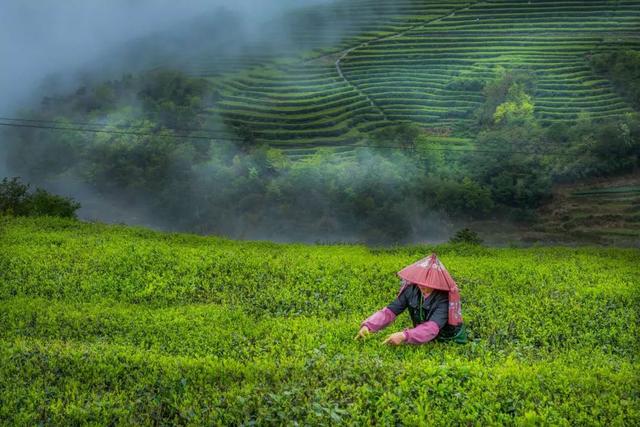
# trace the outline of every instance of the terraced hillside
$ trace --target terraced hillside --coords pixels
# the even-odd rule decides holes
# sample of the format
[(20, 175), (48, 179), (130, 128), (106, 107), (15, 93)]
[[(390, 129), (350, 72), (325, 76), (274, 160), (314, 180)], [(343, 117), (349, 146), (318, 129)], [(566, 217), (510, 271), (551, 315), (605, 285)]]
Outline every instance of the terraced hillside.
[[(406, 28), (407, 21), (423, 19), (420, 9), (377, 0), (355, 0), (349, 1), (337, 0), (327, 6), (314, 6), (298, 8), (260, 24), (260, 28), (247, 28), (242, 18), (233, 14), (218, 11), (213, 15), (206, 15), (190, 22), (187, 29), (183, 24), (162, 34), (156, 34), (143, 40), (130, 50), (139, 56), (141, 51), (148, 52), (151, 57), (150, 66), (159, 68), (174, 67), (176, 62), (184, 65), (191, 74), (208, 76), (239, 72), (250, 68), (294, 58), (310, 58), (341, 51), (382, 34), (393, 34)], [(261, 36), (257, 38), (250, 35), (257, 32)], [(127, 60), (135, 62), (135, 57)]]
[[(356, 17), (353, 34), (348, 32), (338, 44), (300, 56), (251, 68), (218, 81), (221, 100), (209, 110), (212, 115), (221, 114), (229, 124), (246, 127), (258, 139), (289, 147), (298, 147), (351, 143), (361, 139), (364, 133), (387, 125), (394, 121), (411, 121), (433, 129), (459, 131), (471, 120), (470, 114), (483, 100), (480, 83), (472, 90), (460, 87), (460, 79), (481, 81), (492, 75), (496, 66), (529, 68), (536, 76), (537, 84), (533, 96), (536, 116), (546, 123), (574, 120), (580, 111), (587, 111), (596, 119), (631, 111), (631, 106), (614, 90), (609, 81), (593, 73), (587, 60), (590, 54), (622, 48), (640, 48), (640, 1), (482, 1), (478, 2), (458, 1), (427, 2), (409, 0), (394, 2), (394, 7), (380, 9), (381, 1), (345, 1), (335, 3)], [(308, 26), (308, 33), (302, 29), (293, 35), (309, 41), (313, 39), (314, 26)], [(198, 69), (198, 75), (208, 75), (207, 70)]]
[[(211, 112), (220, 114), (232, 124), (246, 126), (259, 138), (275, 145), (296, 146), (343, 144), (356, 141), (364, 133), (389, 123), (383, 111), (363, 92), (346, 79), (339, 66), (340, 61), (353, 47), (381, 37), (391, 36), (406, 31), (419, 23), (443, 17), (467, 3), (460, 1), (450, 1), (435, 3), (413, 1), (395, 2), (392, 8), (377, 0), (337, 2), (335, 7), (350, 8), (339, 13), (353, 17), (354, 30), (345, 32), (345, 36), (339, 44), (310, 52), (306, 57), (290, 58), (288, 63), (274, 64), (253, 68), (240, 75), (231, 76), (220, 83), (221, 100)], [(299, 31), (294, 37), (308, 39), (314, 36)], [(316, 28), (312, 26), (305, 31), (314, 32)]]
[(636, 173), (618, 177), (587, 181), (577, 184), (564, 184), (554, 186), (552, 201), (538, 209), (536, 223), (524, 226), (507, 222), (493, 220), (479, 221), (463, 224), (479, 231), (485, 243), (499, 245), (505, 242), (542, 243), (606, 245), (640, 248), (640, 174)]
[(541, 218), (544, 225), (543, 230), (552, 233), (565, 233), (578, 237), (583, 236), (598, 237), (605, 243), (616, 243), (635, 242), (635, 246), (640, 246), (640, 174), (632, 175), (603, 181), (599, 183), (586, 183), (579, 185), (559, 186), (554, 194), (554, 204), (542, 210)]

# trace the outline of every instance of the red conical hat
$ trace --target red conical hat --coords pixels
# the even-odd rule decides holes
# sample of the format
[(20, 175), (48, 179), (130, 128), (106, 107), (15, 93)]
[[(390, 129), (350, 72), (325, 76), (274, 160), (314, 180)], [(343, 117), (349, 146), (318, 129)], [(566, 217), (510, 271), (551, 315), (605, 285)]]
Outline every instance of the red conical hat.
[(428, 257), (420, 260), (406, 267), (397, 273), (400, 277), (408, 282), (415, 283), (421, 288), (428, 288), (446, 291), (450, 291), (450, 283), (455, 284), (443, 266), (434, 253)]
[(462, 323), (462, 319), (459, 292), (457, 285), (444, 266), (437, 257), (435, 253), (406, 267), (396, 274), (405, 281), (398, 295), (409, 285), (415, 283), (421, 290), (425, 288), (435, 289), (449, 292), (449, 323), (453, 325), (458, 325)]

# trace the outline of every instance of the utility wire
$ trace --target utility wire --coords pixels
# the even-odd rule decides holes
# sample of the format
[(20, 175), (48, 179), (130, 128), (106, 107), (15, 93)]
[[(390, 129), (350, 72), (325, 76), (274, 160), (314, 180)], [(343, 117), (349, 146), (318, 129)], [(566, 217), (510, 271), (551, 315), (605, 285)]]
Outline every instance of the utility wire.
[(162, 137), (182, 139), (210, 140), (215, 139), (227, 141), (236, 141), (234, 142), (243, 141), (240, 139), (231, 139), (229, 138), (223, 139), (212, 136), (184, 135), (164, 135), (155, 133), (136, 131), (123, 131), (103, 129), (70, 127), (64, 126), (52, 126), (33, 124), (9, 123), (0, 123), (0, 126), (10, 127), (38, 129), (55, 130), (84, 132), (97, 133), (103, 133), (117, 135), (146, 136)]
[[(24, 122), (42, 124), (40, 123), (73, 126), (80, 126), (103, 127), (110, 126), (106, 124), (86, 122), (67, 121), (55, 120), (33, 119), (25, 119), (1, 117), (0, 120), (11, 122)], [(197, 132), (216, 133), (227, 136), (229, 133), (220, 129), (202, 128), (198, 129), (188, 128), (164, 128), (168, 130), (184, 132)], [(129, 124), (123, 125), (113, 125), (118, 128), (133, 129), (140, 129), (144, 126), (137, 126)]]
[[(175, 135), (163, 135), (155, 133), (136, 131), (122, 131), (105, 129), (85, 128), (62, 126), (53, 126), (36, 124), (14, 123), (0, 123), (0, 126), (8, 127), (81, 132), (102, 133), (116, 135), (145, 136), (161, 137), (177, 139), (214, 140), (228, 142), (243, 142), (243, 140), (238, 138), (233, 139), (228, 137), (222, 138), (214, 136), (188, 135), (181, 134)], [(469, 149), (462, 148), (456, 149), (441, 147), (414, 147), (392, 146), (364, 144), (325, 144), (327, 145), (311, 147), (316, 149), (321, 148), (334, 148), (338, 147), (351, 148), (360, 148), (402, 150), (417, 152), (418, 150), (427, 151), (458, 152), (499, 154), (516, 154), (537, 155), (560, 156), (573, 156), (573, 154), (549, 151), (543, 152), (512, 150), (497, 150), (473, 148)], [(269, 144), (275, 148), (286, 148), (279, 145)], [(49, 123), (54, 121), (44, 121), (42, 122)], [(0, 117), (0, 120), (8, 120), (6, 119)], [(16, 121), (22, 119), (10, 119)], [(168, 127), (167, 130), (175, 130)], [(300, 147), (289, 147), (293, 149)], [(32, 119), (31, 122), (38, 122)], [(194, 129), (193, 132), (200, 131)]]

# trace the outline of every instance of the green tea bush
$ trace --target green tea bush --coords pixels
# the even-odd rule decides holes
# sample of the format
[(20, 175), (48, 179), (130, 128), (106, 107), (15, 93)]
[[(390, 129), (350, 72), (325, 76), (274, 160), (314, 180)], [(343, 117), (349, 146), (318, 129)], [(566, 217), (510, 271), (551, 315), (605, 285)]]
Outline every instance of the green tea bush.
[[(62, 218), (4, 218), (0, 228), (0, 418), (7, 425), (370, 425), (637, 425), (640, 421), (638, 315), (639, 251), (631, 249), (542, 247), (519, 249), (461, 245), (419, 246), (370, 249), (362, 246), (278, 244), (266, 242), (237, 242), (211, 237), (153, 232), (147, 229), (84, 223)], [(353, 340), (361, 320), (393, 300), (400, 286), (395, 271), (435, 250), (458, 283), (470, 342), (464, 345), (436, 342), (415, 346), (385, 347), (381, 343), (387, 334), (412, 325), (405, 313), (386, 329), (362, 342)]]

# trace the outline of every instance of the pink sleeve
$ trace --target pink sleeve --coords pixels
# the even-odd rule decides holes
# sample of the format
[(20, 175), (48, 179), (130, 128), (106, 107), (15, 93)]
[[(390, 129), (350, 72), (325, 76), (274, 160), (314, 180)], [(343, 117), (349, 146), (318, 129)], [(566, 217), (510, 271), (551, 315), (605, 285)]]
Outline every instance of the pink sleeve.
[(405, 342), (409, 344), (421, 344), (430, 341), (438, 335), (440, 329), (437, 323), (433, 321), (427, 321), (411, 329), (405, 328), (403, 332), (405, 336)]
[(369, 330), (374, 332), (382, 329), (392, 322), (396, 316), (387, 306), (372, 315), (362, 322), (360, 326), (367, 326)]

